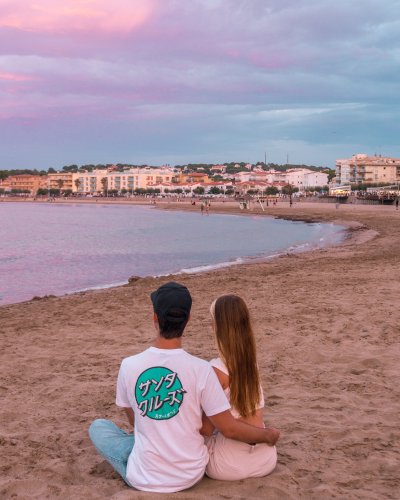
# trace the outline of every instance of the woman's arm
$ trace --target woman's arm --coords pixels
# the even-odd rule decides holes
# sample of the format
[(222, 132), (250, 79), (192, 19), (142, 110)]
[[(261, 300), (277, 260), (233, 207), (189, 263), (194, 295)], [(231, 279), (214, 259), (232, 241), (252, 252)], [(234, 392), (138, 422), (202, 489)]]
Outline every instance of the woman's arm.
[(216, 367), (212, 367), (214, 371), (215, 372), (223, 390), (227, 389), (229, 386), (229, 376), (217, 368)]
[(272, 427), (260, 428), (253, 426), (235, 419), (233, 417), (230, 411), (228, 410), (210, 417), (216, 428), (224, 437), (247, 443), (265, 443), (270, 446), (274, 446), (278, 440), (280, 435), (280, 431)]
[[(200, 434), (204, 436), (211, 436), (215, 429), (215, 427), (203, 411), (202, 418), (202, 427), (200, 430)], [(229, 386), (229, 377), (224, 373), (220, 370), (214, 367), (213, 369), (217, 376), (222, 388), (225, 389)]]
[(201, 435), (206, 436), (211, 436), (213, 433), (215, 428), (213, 424), (212, 424), (210, 420), (203, 411), (202, 418), (202, 427), (199, 431)]

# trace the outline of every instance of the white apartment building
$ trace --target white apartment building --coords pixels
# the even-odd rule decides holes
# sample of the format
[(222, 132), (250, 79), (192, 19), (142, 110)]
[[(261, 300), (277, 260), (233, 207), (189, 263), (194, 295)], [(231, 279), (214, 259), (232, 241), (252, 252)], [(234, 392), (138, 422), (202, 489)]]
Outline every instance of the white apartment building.
[(235, 174), (235, 181), (239, 183), (252, 181), (257, 182), (280, 183), (288, 183), (297, 187), (301, 190), (307, 187), (315, 187), (319, 186), (322, 187), (328, 185), (328, 174), (323, 172), (318, 172), (302, 168), (292, 169), (284, 171), (277, 171), (273, 169), (266, 171), (255, 170), (251, 172), (247, 172), (245, 171)]
[(391, 184), (400, 182), (400, 159), (389, 157), (383, 157), (375, 155), (369, 158), (366, 154), (357, 154), (348, 159), (340, 159), (336, 160), (336, 171), (335, 184), (339, 185), (343, 185), (360, 182), (367, 183), (384, 183)]
[(245, 182), (251, 180), (251, 178), (252, 172), (240, 171), (242, 172), (240, 172), (233, 174), (233, 176), (236, 182)]
[(235, 178), (234, 174), (230, 174), (224, 173), (224, 178), (227, 179), (234, 180)]
[(91, 194), (104, 191), (104, 187), (108, 190), (116, 190), (120, 191), (124, 189), (131, 192), (138, 188), (147, 188), (151, 185), (166, 182), (175, 182), (175, 174), (171, 170), (151, 169), (150, 167), (141, 169), (131, 169), (121, 172), (102, 170), (97, 170), (90, 172), (72, 174), (73, 178), (72, 183), (73, 192)]
[[(350, 164), (351, 160), (349, 159), (338, 159), (337, 161), (336, 159), (335, 174), (336, 174), (334, 180), (336, 184), (341, 185), (346, 184), (350, 184)], [(366, 155), (356, 155), (362, 157), (360, 156), (366, 157)]]
[(277, 182), (287, 182), (286, 172), (277, 171), (274, 169), (269, 169), (268, 171), (258, 170), (252, 171), (249, 180), (254, 181), (260, 181), (272, 183)]
[(327, 173), (314, 171), (307, 169), (300, 168), (298, 169), (291, 169), (286, 171), (286, 182), (299, 188), (299, 190), (306, 188), (323, 187), (327, 185), (329, 177)]

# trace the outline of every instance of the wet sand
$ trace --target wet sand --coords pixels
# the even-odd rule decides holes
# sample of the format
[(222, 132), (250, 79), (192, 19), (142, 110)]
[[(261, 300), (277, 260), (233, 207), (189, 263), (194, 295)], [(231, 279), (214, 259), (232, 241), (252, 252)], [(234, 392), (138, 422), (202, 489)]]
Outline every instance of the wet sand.
[[(121, 360), (150, 346), (154, 340), (149, 293), (171, 278), (145, 278), (125, 287), (84, 292), (59, 298), (49, 298), (0, 307), (1, 370), (0, 391), (1, 410), (0, 427), (1, 458), (0, 499), (148, 499), (164, 497), (182, 499), (374, 499), (399, 498), (399, 436), (400, 392), (399, 388), (400, 286), (400, 212), (393, 207), (343, 205), (337, 210), (334, 204), (299, 203), (290, 208), (283, 201), (276, 207), (269, 207), (264, 215), (341, 223), (350, 227), (350, 237), (340, 246), (194, 275), (183, 275), (174, 279), (188, 286), (193, 296), (192, 320), (185, 331), (184, 346), (191, 354), (207, 359), (217, 356), (208, 317), (209, 304), (220, 294), (231, 292), (242, 296), (247, 302), (259, 328), (257, 339), (262, 381), (266, 402), (264, 422), (282, 430), (278, 448), (279, 464), (269, 477), (235, 482), (218, 482), (205, 477), (193, 490), (169, 495), (158, 495), (131, 490), (93, 448), (86, 431), (95, 418), (107, 418), (128, 431), (129, 427), (121, 410), (114, 404), (116, 378)], [(239, 210), (236, 204), (213, 203), (210, 210), (248, 215), (263, 215), (259, 207), (252, 212)], [(200, 211), (198, 206), (172, 202), (158, 205), (159, 209)]]

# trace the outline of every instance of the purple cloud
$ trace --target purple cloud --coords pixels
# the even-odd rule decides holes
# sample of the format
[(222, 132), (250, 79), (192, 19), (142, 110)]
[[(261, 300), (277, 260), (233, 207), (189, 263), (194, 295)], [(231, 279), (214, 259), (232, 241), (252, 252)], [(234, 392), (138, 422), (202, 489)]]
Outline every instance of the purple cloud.
[(211, 0), (194, 0), (185, 3), (174, 0), (119, 0), (63, 1), (40, 0), (34, 4), (21, 0), (0, 6), (0, 133), (9, 138), (2, 147), (4, 168), (26, 164), (27, 159), (45, 161), (46, 166), (103, 161), (158, 162), (189, 161), (190, 152), (203, 161), (246, 159), (255, 162), (266, 148), (271, 153), (270, 161), (283, 162), (288, 148), (296, 146), (297, 162), (327, 163), (356, 149), (361, 150), (383, 142), (389, 148), (386, 154), (399, 155), (397, 114), (399, 105), (398, 77), (399, 69), (399, 5), (386, 1), (311, 1)]

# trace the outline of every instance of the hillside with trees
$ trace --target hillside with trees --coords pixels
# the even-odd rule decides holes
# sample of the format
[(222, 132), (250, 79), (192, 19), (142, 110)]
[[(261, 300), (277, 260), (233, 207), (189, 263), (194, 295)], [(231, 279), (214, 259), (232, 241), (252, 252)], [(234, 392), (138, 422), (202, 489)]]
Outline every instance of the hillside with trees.
[[(330, 181), (335, 175), (335, 170), (320, 166), (300, 164), (286, 164), (282, 165), (270, 163), (259, 162), (250, 166), (252, 170), (257, 167), (261, 167), (264, 170), (274, 169), (278, 171), (284, 171), (295, 168), (306, 168), (315, 171), (323, 171), (328, 173)], [(5, 180), (8, 176), (26, 174), (33, 175), (46, 175), (49, 173), (56, 173), (55, 168), (49, 168), (48, 170), (24, 169), (0, 170), (0, 180)], [(75, 164), (64, 166), (59, 170), (65, 172), (78, 173), (91, 172), (97, 169), (105, 169), (114, 165), (112, 164), (88, 164), (79, 166)], [(210, 176), (215, 175), (215, 171), (210, 170), (217, 164), (189, 164), (185, 165), (175, 165), (175, 169), (179, 169), (183, 170), (186, 166), (188, 172), (202, 172)], [(232, 174), (246, 170), (246, 162), (232, 162), (223, 164), (226, 168), (226, 174)], [(145, 168), (149, 165), (139, 165), (118, 163), (113, 166), (117, 167), (117, 172), (122, 172), (129, 168)], [(154, 166), (150, 166), (150, 168), (161, 168)]]
[[(251, 171), (257, 167), (261, 168), (266, 171), (272, 169), (283, 172), (290, 169), (299, 168), (305, 168), (313, 171), (324, 172), (328, 174), (330, 181), (335, 175), (335, 170), (327, 167), (301, 164), (286, 164), (282, 165), (271, 163), (259, 162), (251, 165)], [(216, 173), (210, 169), (217, 164), (188, 164), (186, 165), (176, 165), (175, 168), (180, 168), (182, 171), (186, 166), (188, 172), (195, 172), (202, 171), (210, 176)], [(226, 167), (226, 174), (234, 174), (242, 171), (247, 170), (245, 162), (232, 162), (221, 164)]]

